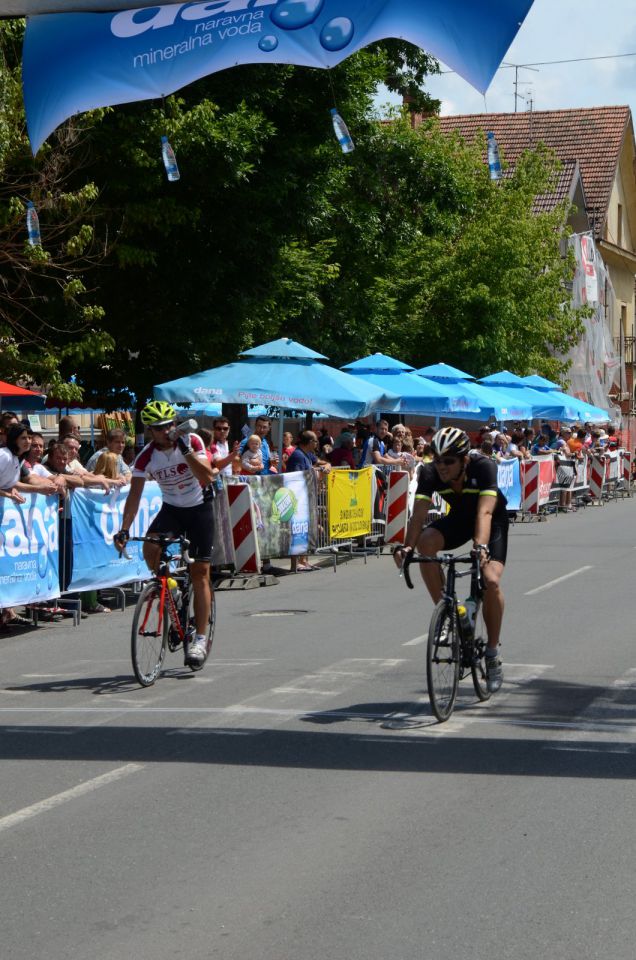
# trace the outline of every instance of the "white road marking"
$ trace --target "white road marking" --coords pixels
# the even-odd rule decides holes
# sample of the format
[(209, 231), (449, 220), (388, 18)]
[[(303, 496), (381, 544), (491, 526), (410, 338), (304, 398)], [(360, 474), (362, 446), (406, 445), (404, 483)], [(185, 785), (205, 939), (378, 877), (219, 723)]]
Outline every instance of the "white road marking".
[(589, 570), (593, 569), (593, 565), (586, 565), (558, 578), (557, 578), (529, 591), (524, 594), (526, 596), (532, 596), (549, 589), (571, 578)]
[(422, 644), (428, 640), (428, 634), (420, 636), (416, 637), (404, 643), (403, 642), (403, 646), (414, 646)]
[(0, 833), (25, 821), (55, 808), (76, 798), (94, 791), (142, 769), (143, 765), (134, 763), (130, 763), (121, 767), (82, 783), (68, 790), (52, 796), (0, 818)]

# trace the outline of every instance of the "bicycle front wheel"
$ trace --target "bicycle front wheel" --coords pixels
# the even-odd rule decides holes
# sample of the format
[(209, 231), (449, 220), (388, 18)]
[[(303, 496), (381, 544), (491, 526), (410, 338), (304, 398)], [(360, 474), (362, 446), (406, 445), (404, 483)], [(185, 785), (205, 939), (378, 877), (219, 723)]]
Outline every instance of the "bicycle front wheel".
[(485, 664), (485, 651), (487, 643), (487, 633), (484, 621), (482, 604), (480, 603), (477, 610), (474, 629), (473, 654), (471, 669), (473, 684), (477, 696), (480, 701), (486, 701), (490, 699), (491, 693), (488, 689), (487, 684)]
[(131, 653), (133, 669), (137, 680), (144, 687), (151, 686), (159, 675), (166, 655), (169, 620), (164, 600), (164, 609), (161, 611), (161, 587), (155, 582), (150, 582), (143, 589), (138, 600), (133, 618), (131, 641)]
[(435, 608), (430, 622), (427, 650), (427, 685), (432, 711), (439, 722), (445, 722), (452, 713), (456, 698), (459, 680), (459, 641), (456, 618), (446, 601), (441, 600)]

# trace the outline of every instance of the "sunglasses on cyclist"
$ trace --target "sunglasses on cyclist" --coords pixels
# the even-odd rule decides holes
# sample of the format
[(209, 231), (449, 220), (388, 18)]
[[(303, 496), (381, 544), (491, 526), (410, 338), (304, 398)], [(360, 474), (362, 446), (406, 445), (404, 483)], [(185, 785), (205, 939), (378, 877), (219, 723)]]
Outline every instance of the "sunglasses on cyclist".
[(459, 461), (459, 457), (434, 457), (433, 460), (434, 464), (438, 465), (451, 466), (455, 464)]

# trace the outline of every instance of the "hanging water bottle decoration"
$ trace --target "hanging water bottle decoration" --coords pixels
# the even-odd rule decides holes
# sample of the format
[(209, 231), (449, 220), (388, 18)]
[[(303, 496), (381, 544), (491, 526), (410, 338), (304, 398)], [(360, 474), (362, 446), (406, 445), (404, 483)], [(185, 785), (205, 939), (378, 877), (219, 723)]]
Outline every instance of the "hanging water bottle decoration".
[(28, 201), (27, 204), (26, 222), (29, 244), (34, 247), (41, 246), (41, 238), (38, 214), (32, 201)]
[(489, 172), (491, 180), (500, 180), (502, 172), (498, 145), (493, 131), (487, 133), (487, 147)]
[(346, 154), (351, 153), (355, 149), (354, 144), (347, 127), (344, 121), (336, 108), (332, 108), (331, 113), (333, 126), (336, 137), (340, 145), (342, 152)]
[(166, 136), (161, 136), (161, 143), (162, 157), (168, 180), (174, 182), (180, 180), (180, 175), (174, 151)]

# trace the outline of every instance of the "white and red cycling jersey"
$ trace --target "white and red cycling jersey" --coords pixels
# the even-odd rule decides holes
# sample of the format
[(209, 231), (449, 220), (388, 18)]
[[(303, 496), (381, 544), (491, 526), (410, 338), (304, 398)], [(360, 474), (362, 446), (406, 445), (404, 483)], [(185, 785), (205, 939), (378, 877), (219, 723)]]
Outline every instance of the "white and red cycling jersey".
[[(183, 454), (175, 441), (172, 447), (159, 450), (152, 441), (145, 446), (135, 459), (132, 472), (133, 477), (156, 480), (161, 488), (164, 503), (179, 507), (192, 507), (203, 503), (206, 498), (206, 490), (196, 478), (187, 463)], [(189, 434), (182, 438), (191, 448), (198, 458), (207, 463), (207, 458), (203, 442), (197, 434)]]

